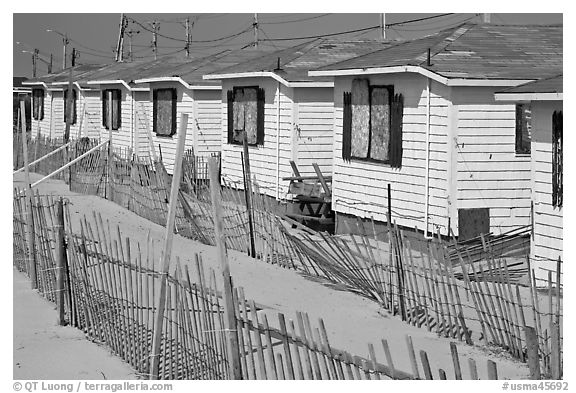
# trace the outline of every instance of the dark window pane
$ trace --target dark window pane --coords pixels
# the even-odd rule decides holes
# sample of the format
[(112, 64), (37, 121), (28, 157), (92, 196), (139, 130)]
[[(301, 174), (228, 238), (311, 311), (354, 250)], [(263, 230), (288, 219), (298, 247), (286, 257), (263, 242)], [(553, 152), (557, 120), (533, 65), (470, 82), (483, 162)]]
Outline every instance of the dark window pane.
[(168, 136), (172, 135), (172, 89), (158, 89), (157, 92), (156, 132), (159, 135), (163, 135)]

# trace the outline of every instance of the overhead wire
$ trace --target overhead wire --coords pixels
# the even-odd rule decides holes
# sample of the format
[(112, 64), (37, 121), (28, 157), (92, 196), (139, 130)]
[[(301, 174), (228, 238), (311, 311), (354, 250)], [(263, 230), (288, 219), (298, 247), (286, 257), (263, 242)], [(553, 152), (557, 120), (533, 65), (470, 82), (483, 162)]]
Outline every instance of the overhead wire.
[(323, 14), (315, 16), (298, 19), (292, 20), (283, 21), (275, 22), (260, 22), (257, 24), (262, 25), (276, 25), (290, 23), (294, 23), (312, 20), (322, 18), (333, 14), (329, 13), (325, 13), (327, 14)]

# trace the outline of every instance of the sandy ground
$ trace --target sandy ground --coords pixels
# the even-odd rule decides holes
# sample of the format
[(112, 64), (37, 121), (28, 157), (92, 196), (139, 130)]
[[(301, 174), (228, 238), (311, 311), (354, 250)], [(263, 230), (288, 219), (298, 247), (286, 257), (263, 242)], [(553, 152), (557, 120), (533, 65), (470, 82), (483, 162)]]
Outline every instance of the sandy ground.
[[(438, 368), (445, 369), (450, 379), (454, 377), (449, 345), (451, 340), (439, 337), (423, 328), (413, 327), (390, 315), (375, 303), (358, 295), (334, 289), (306, 278), (293, 271), (252, 259), (236, 251), (229, 251), (231, 272), (235, 286), (244, 287), (247, 299), (252, 299), (266, 307), (264, 311), (272, 325), (277, 326), (276, 312), (282, 312), (289, 318), (295, 318), (295, 311), (307, 312), (313, 322), (323, 317), (331, 345), (336, 348), (349, 351), (353, 354), (368, 357), (368, 343), (374, 344), (378, 361), (386, 364), (381, 339), (388, 340), (396, 367), (407, 372), (411, 370), (406, 348), (405, 335), (412, 335), (416, 351), (425, 350), (428, 354), (434, 376), (438, 378)], [(104, 220), (108, 219), (112, 228), (119, 224), (122, 235), (130, 237), (132, 242), (139, 242), (144, 250), (148, 230), (155, 241), (157, 250), (161, 249), (164, 228), (148, 221), (115, 204), (97, 197), (71, 193), (62, 181), (48, 181), (39, 186), (40, 193), (62, 195), (70, 200), (70, 213), (76, 230), (80, 229), (77, 220), (84, 213), (90, 218), (93, 211), (100, 212)], [(468, 346), (458, 341), (457, 345), (465, 379), (469, 376), (467, 358), (473, 358), (477, 362), (480, 378), (485, 379), (487, 375), (486, 361), (491, 359), (497, 362), (499, 378), (515, 379), (528, 378), (527, 366), (512, 359), (505, 353), (495, 353), (478, 346)], [(181, 263), (192, 266), (195, 252), (202, 254), (205, 266), (217, 269), (216, 249), (177, 235), (174, 240), (172, 256), (180, 258)], [(14, 186), (23, 186), (22, 177), (15, 177)], [(32, 181), (41, 177), (33, 174)]]
[(53, 379), (66, 380), (81, 379), (94, 380), (99, 379), (118, 380), (135, 379), (136, 375), (133, 369), (118, 357), (111, 355), (107, 348), (88, 341), (82, 331), (72, 327), (57, 326), (57, 315), (54, 304), (41, 297), (38, 292), (30, 289), (30, 281), (28, 277), (14, 269), (13, 280), (13, 322), (14, 326), (13, 343), (13, 378), (19, 380), (49, 380)]

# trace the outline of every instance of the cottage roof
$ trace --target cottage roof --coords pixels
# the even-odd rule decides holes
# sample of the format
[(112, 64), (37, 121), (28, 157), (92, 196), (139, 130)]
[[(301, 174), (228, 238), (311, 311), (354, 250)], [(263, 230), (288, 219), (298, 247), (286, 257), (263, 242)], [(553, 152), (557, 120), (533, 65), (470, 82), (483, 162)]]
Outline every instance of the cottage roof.
[(220, 81), (204, 80), (203, 75), (214, 71), (221, 68), (229, 67), (242, 62), (261, 56), (268, 52), (249, 49), (241, 49), (239, 50), (227, 50), (212, 55), (183, 62), (171, 64), (160, 64), (149, 69), (148, 72), (141, 74), (136, 81), (136, 83), (145, 83), (167, 81), (167, 80), (182, 82), (187, 88), (209, 88), (211, 87), (220, 88)]
[(543, 100), (563, 100), (563, 75), (557, 75), (552, 77), (531, 82), (497, 92), (494, 97), (498, 101), (520, 101)]
[(70, 74), (70, 68), (73, 72), (73, 81), (76, 82), (101, 69), (107, 66), (106, 64), (87, 64), (83, 65), (79, 65), (74, 67), (69, 67), (63, 70), (35, 78), (29, 79), (22, 84), (26, 85), (44, 85), (48, 87), (50, 85), (57, 84), (56, 85), (68, 83)]
[(205, 75), (205, 79), (219, 79), (264, 76), (272, 77), (286, 84), (305, 82), (329, 81), (332, 86), (332, 78), (313, 78), (308, 75), (309, 70), (335, 63), (394, 45), (394, 41), (359, 40), (351, 41), (320, 39), (316, 39), (289, 48), (273, 52), (230, 67), (221, 69), (211, 74)]
[(562, 56), (563, 52), (562, 25), (498, 25), (465, 23), (423, 38), (402, 42), (387, 48), (340, 62), (319, 67), (308, 74), (312, 76), (326, 76), (367, 74), (401, 72), (418, 72), (449, 85), (471, 84), (462, 80), (484, 81), (492, 85), (507, 85), (493, 82), (499, 80), (513, 81), (512, 85), (558, 74), (562, 69)]

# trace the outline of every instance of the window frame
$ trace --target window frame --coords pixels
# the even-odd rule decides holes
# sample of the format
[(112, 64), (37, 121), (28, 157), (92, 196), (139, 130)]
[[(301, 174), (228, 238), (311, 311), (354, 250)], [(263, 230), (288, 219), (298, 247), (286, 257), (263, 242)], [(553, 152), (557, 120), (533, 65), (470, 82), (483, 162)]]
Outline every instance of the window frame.
[[(44, 111), (45, 93), (44, 89), (40, 88), (33, 88), (32, 91), (32, 119), (42, 121), (44, 118)], [(36, 101), (39, 97), (40, 99), (40, 104), (37, 111), (35, 110), (36, 106)], [(37, 91), (41, 93), (38, 98), (36, 95)]]
[[(112, 91), (113, 98), (114, 103), (114, 92), (118, 92), (118, 103), (117, 101), (118, 109), (117, 107), (118, 121), (114, 123), (112, 118), (112, 130), (115, 131), (120, 130), (122, 123), (122, 110), (121, 112), (122, 104), (122, 90), (118, 88), (110, 88), (102, 91), (102, 114), (101, 112), (102, 126), (107, 130), (109, 130), (107, 118), (109, 110), (106, 109), (106, 103), (108, 99), (108, 93)], [(117, 124), (115, 127), (115, 123)]]
[[(368, 125), (369, 123), (368, 142), (368, 152), (367, 157), (357, 157), (352, 154), (352, 149), (350, 155), (351, 160), (377, 163), (391, 165), (390, 158), (390, 151), (392, 140), (391, 136), (392, 126), (392, 105), (394, 97), (394, 85), (373, 85), (369, 84), (368, 88), (369, 92), (369, 118)], [(389, 139), (387, 148), (388, 150), (388, 158), (385, 160), (377, 159), (370, 156), (372, 144), (372, 91), (376, 88), (383, 88), (388, 90), (388, 98), (389, 112), (388, 129)], [(351, 138), (350, 143), (352, 148), (352, 134), (353, 130), (351, 130)], [(353, 110), (350, 116), (353, 123)]]
[[(529, 121), (526, 117), (526, 109), (530, 109), (531, 114), (531, 107), (529, 103), (520, 102), (515, 104), (515, 155), (518, 157), (530, 157), (532, 153), (531, 152), (531, 146), (532, 136)], [(522, 133), (524, 124), (526, 125), (528, 137), (528, 150), (521, 150), (521, 146), (524, 139), (524, 134)], [(521, 127), (519, 130), (518, 110), (519, 106), (521, 109)]]
[[(152, 88), (153, 111), (152, 115), (153, 131), (157, 138), (172, 138), (177, 132), (177, 113), (178, 93), (177, 88), (171, 87)], [(159, 134), (158, 131), (157, 121), (158, 109), (158, 100), (157, 96), (159, 91), (170, 91), (172, 94), (171, 104), (172, 120), (170, 128), (170, 134)]]
[[(256, 142), (252, 143), (246, 143), (250, 147), (256, 147), (263, 144), (263, 139), (260, 144), (258, 136), (258, 124), (264, 119), (259, 119), (258, 102), (259, 98), (259, 91), (261, 90), (260, 86), (256, 85), (252, 85), (248, 86), (233, 86), (232, 89), (233, 94), (232, 95), (232, 105), (235, 101), (236, 95), (237, 90), (254, 89), (256, 92), (256, 122), (257, 126), (256, 135)], [(243, 142), (235, 141), (232, 133), (232, 138), (228, 140), (228, 144), (242, 146)], [(232, 121), (234, 120), (234, 116), (232, 114)], [(262, 117), (264, 114), (262, 111)], [(232, 111), (233, 114), (233, 108)], [(232, 122), (232, 128), (233, 124)], [(232, 131), (233, 132), (233, 127)]]

